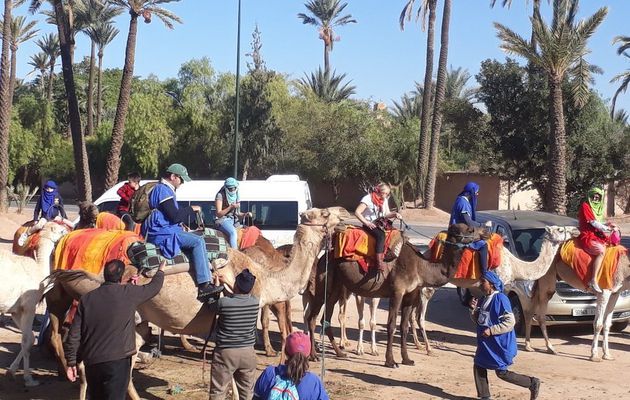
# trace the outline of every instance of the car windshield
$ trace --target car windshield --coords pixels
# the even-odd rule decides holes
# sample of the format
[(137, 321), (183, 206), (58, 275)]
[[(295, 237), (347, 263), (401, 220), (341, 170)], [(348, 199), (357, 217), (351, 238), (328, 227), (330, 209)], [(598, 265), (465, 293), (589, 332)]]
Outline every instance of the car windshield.
[(532, 261), (536, 259), (540, 252), (545, 231), (545, 230), (541, 228), (529, 229), (513, 230), (512, 234), (514, 241), (514, 246), (519, 258), (526, 261)]

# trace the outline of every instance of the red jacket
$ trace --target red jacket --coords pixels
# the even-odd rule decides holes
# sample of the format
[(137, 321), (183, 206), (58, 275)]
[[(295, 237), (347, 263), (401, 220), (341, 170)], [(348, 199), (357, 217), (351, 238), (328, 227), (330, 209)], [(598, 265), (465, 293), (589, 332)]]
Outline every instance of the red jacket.
[(117, 193), (120, 197), (119, 203), (117, 207), (117, 212), (119, 213), (126, 212), (130, 212), (131, 200), (136, 190), (127, 182), (122, 187), (118, 189)]
[(607, 235), (599, 230), (592, 226), (589, 222), (596, 220), (596, 218), (588, 202), (583, 202), (580, 207), (578, 213), (578, 219), (580, 234), (578, 240), (582, 246), (588, 246), (591, 241), (594, 241), (606, 244), (608, 241)]

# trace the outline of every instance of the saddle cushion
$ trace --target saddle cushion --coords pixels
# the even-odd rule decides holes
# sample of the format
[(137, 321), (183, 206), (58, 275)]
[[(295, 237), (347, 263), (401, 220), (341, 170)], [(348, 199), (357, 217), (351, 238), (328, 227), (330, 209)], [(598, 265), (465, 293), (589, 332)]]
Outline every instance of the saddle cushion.
[(130, 264), (127, 255), (126, 250), (132, 243), (142, 241), (141, 237), (133, 232), (121, 230), (107, 230), (95, 228), (74, 231), (64, 236), (56, 246), (54, 269), (62, 269), (66, 270), (79, 269), (96, 274), (100, 273), (104, 264), (108, 261), (114, 259), (118, 259), (122, 261), (126, 264)]
[(254, 246), (257, 240), (261, 235), (260, 229), (255, 226), (250, 226), (238, 230), (238, 246), (240, 250), (243, 250), (250, 247)]
[(14, 235), (14, 239), (12, 245), (12, 249), (13, 253), (19, 255), (34, 258), (35, 250), (38, 245), (40, 236), (40, 232), (36, 232), (30, 235), (25, 242), (21, 247), (18, 243), (19, 237), (37, 222), (35, 221), (29, 221), (18, 228)]
[[(589, 285), (592, 273), (592, 261), (593, 257), (583, 250), (576, 238), (565, 242), (561, 248), (560, 254), (562, 261), (573, 269), (583, 283), (585, 288)], [(627, 254), (627, 249), (619, 244), (618, 246), (607, 246), (600, 274), (597, 278), (598, 285), (602, 289), (612, 289), (613, 285), (613, 277), (617, 269), (619, 258), (622, 254)]]
[[(345, 230), (341, 231), (335, 232), (334, 249), (334, 257), (357, 261), (365, 273), (371, 265), (375, 265), (375, 249), (376, 241), (374, 237), (360, 227), (348, 226)], [(385, 247), (386, 253), (390, 253), (392, 243), (399, 243), (403, 239), (399, 230), (388, 230), (386, 233)], [(394, 259), (399, 255), (394, 253), (394, 257), (389, 257), (388, 262)]]
[[(463, 250), (461, 258), (458, 264), (453, 278), (458, 279), (469, 279), (476, 280), (481, 277), (481, 267), (478, 252), (468, 247)], [(499, 235), (495, 233), (486, 241), (488, 248), (488, 266), (489, 270), (497, 268), (500, 265), (502, 260), (503, 238)], [(429, 247), (431, 250), (431, 261), (436, 263), (441, 261), (443, 255), (445, 244), (444, 242), (447, 236), (447, 231), (442, 231), (430, 242)]]
[[(145, 242), (138, 242), (130, 245), (126, 252), (131, 264), (140, 269), (153, 269), (158, 267), (161, 261), (165, 259), (161, 254), (159, 250), (154, 244)], [(227, 251), (228, 245), (225, 239), (220, 232), (210, 228), (204, 228), (204, 230), (190, 231), (192, 233), (203, 237), (208, 255), (208, 261), (212, 261), (218, 258), (222, 258), (227, 259)], [(166, 260), (167, 265), (171, 265), (184, 263), (188, 263), (187, 257), (183, 254), (179, 254), (174, 258)]]

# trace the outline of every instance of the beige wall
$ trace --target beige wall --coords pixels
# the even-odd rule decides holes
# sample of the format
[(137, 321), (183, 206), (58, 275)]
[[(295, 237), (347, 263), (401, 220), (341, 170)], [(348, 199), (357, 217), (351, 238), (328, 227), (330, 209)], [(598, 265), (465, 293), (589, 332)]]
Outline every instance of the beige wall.
[(500, 182), (497, 177), (475, 173), (459, 172), (447, 172), (438, 177), (436, 185), (436, 196), (435, 203), (436, 207), (450, 213), (453, 204), (457, 196), (468, 182), (473, 181), (477, 183), (480, 187), (480, 192), (477, 205), (477, 210), (493, 210), (498, 209), (499, 205)]

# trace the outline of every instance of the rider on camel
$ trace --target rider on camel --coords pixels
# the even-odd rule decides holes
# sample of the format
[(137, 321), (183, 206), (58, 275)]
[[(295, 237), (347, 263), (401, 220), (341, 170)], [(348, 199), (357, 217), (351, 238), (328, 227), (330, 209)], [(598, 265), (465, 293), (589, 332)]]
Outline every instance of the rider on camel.
[(365, 230), (376, 239), (376, 257), (378, 270), (382, 273), (387, 270), (387, 266), (384, 261), (385, 242), (386, 236), (384, 229), (376, 224), (377, 220), (395, 218), (402, 219), (402, 216), (396, 212), (390, 212), (388, 202), (391, 191), (390, 185), (383, 183), (379, 183), (368, 193), (361, 200), (355, 211), (355, 215), (363, 225)]

